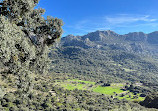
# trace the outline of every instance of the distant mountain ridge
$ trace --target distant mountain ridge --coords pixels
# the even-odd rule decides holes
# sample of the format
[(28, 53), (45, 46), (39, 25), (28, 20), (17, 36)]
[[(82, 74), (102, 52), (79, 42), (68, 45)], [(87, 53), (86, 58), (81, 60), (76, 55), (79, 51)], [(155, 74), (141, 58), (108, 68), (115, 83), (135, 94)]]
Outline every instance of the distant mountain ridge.
[[(68, 40), (70, 40), (75, 38), (79, 38), (77, 39), (81, 38), (83, 39), (88, 38), (92, 41), (99, 41), (105, 39), (107, 37), (118, 37), (119, 39), (123, 39), (129, 41), (138, 41), (147, 42), (153, 44), (158, 44), (158, 40), (157, 40), (158, 38), (158, 31), (152, 32), (148, 34), (146, 34), (143, 32), (130, 32), (127, 34), (123, 34), (125, 35), (118, 34), (113, 31), (109, 30), (103, 31), (98, 31), (100, 30), (93, 32), (91, 32), (83, 36), (76, 36), (72, 35), (72, 34), (62, 38), (63, 39), (65, 39), (67, 37), (72, 38)], [(99, 38), (96, 37), (100, 36), (99, 37)], [(156, 41), (154, 41), (155, 39)]]
[(118, 34), (113, 31), (109, 30), (105, 31), (97, 31), (89, 33), (83, 36), (79, 36), (69, 35), (61, 39), (61, 45), (64, 46), (78, 46), (84, 48), (99, 48), (104, 49), (104, 46), (108, 46), (107, 45), (113, 49), (121, 49), (126, 51), (142, 53), (153, 54), (158, 54), (158, 49), (157, 51), (158, 45), (158, 31), (153, 32), (148, 34), (146, 34), (142, 32), (131, 32), (127, 34), (122, 35)]

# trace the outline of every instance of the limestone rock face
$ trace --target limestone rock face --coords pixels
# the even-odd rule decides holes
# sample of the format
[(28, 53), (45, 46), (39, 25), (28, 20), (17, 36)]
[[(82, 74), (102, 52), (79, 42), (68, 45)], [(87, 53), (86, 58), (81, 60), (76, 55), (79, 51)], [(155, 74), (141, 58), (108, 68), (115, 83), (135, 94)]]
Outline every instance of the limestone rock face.
[(142, 32), (132, 32), (134, 33), (130, 33), (125, 35), (126, 39), (126, 40), (133, 41), (140, 41), (145, 42), (147, 38), (147, 34), (146, 34)]
[(149, 34), (148, 35), (148, 40), (147, 38), (148, 43), (157, 45), (158, 43), (158, 31), (154, 31), (156, 32), (153, 32)]
[(157, 47), (158, 49), (158, 31), (147, 34), (146, 34), (142, 32), (133, 32), (123, 35), (118, 34), (110, 30), (106, 30), (108, 31), (99, 31), (91, 32), (85, 35), (81, 36), (68, 35), (68, 36), (62, 38), (61, 40), (62, 44), (65, 44), (62, 46), (76, 46), (84, 48), (88, 48), (105, 49), (105, 46), (109, 46), (112, 49), (116, 49), (121, 50), (138, 53), (154, 54), (158, 54)]

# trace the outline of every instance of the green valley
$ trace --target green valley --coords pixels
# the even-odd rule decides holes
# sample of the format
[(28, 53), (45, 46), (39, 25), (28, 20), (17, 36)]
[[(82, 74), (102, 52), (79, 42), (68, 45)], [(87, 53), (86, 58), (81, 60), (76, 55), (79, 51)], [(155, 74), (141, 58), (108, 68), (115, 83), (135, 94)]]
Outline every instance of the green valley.
[(144, 97), (140, 97), (141, 93), (133, 94), (135, 93), (128, 91), (130, 90), (125, 90), (124, 88), (126, 85), (126, 83), (111, 83), (110, 86), (103, 86), (100, 84), (96, 84), (95, 82), (87, 81), (80, 80), (74, 79), (67, 79), (69, 80), (59, 81), (59, 80), (55, 82), (55, 86), (59, 86), (65, 88), (63, 89), (74, 90), (76, 89), (81, 90), (86, 90), (96, 93), (104, 94), (108, 96), (113, 98), (124, 99), (136, 102), (142, 101), (146, 98)]

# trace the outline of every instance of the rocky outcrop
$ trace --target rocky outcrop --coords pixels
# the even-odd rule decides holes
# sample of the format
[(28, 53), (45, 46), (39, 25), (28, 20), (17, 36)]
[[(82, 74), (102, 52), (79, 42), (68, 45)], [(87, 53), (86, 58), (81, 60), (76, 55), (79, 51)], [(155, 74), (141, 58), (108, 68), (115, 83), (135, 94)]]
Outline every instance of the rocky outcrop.
[(158, 45), (158, 31), (154, 31), (156, 32), (149, 33), (148, 36), (147, 41), (148, 43)]
[(131, 33), (124, 35), (126, 39), (126, 40), (131, 41), (139, 41), (144, 42), (148, 39), (147, 38), (148, 35), (142, 32), (135, 32)]
[(157, 49), (158, 47), (158, 31), (148, 34), (146, 34), (142, 32), (132, 32), (124, 35), (120, 35), (110, 30), (106, 30), (108, 31), (99, 31), (88, 33), (87, 35), (81, 36), (68, 35), (68, 36), (62, 38), (61, 42), (63, 46), (76, 46), (84, 48), (90, 48), (103, 49), (107, 49), (108, 46), (110, 49), (119, 50), (125, 50), (130, 52), (154, 54), (158, 54), (158, 52), (154, 49)]

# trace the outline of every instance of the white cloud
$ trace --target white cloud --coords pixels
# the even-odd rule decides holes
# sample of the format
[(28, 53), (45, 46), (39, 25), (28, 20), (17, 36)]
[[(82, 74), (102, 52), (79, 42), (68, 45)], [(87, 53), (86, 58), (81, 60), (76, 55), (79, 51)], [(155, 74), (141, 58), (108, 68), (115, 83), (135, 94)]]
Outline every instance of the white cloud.
[(125, 23), (123, 24), (129, 23), (140, 22), (138, 21), (142, 22), (140, 21), (147, 22), (153, 22), (158, 20), (153, 18), (152, 18), (148, 15), (136, 15), (122, 14), (118, 14), (120, 15), (116, 15), (111, 17), (107, 16), (105, 17), (105, 21), (109, 23), (110, 24), (121, 24)]
[(111, 15), (102, 17), (93, 17), (81, 20), (74, 24), (69, 24), (69, 26), (66, 26), (66, 29), (70, 29), (66, 32), (68, 33), (69, 32), (74, 33), (78, 35), (81, 35), (98, 30), (114, 30), (114, 31), (119, 29), (120, 30), (134, 29), (138, 29), (138, 28), (143, 31), (143, 28), (151, 28), (156, 30), (158, 25), (158, 19), (156, 19), (152, 17), (149, 15), (143, 15), (125, 14), (119, 14), (115, 15)]

